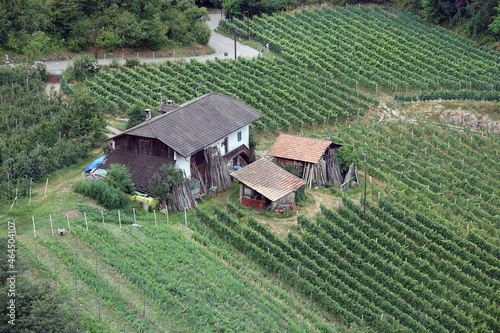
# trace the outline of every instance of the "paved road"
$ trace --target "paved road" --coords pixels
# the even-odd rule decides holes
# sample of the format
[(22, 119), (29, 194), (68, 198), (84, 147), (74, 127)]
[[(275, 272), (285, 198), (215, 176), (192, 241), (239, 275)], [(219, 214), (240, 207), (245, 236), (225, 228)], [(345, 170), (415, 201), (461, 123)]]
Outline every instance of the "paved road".
[[(175, 58), (176, 60), (180, 59), (184, 59), (188, 61), (191, 59), (196, 59), (200, 61), (206, 61), (207, 59), (224, 58), (230, 58), (234, 59), (234, 40), (226, 37), (214, 32), (214, 29), (218, 26), (220, 19), (220, 14), (209, 14), (209, 20), (207, 23), (212, 32), (208, 45), (217, 51), (214, 54), (202, 56), (191, 57)], [(63, 60), (59, 61), (51, 61), (47, 62), (47, 72), (54, 74), (60, 74), (74, 61), (70, 60)], [(249, 58), (259, 55), (259, 51), (237, 42), (236, 53), (238, 57), (241, 56)], [(173, 58), (158, 58), (139, 58), (140, 62), (155, 63), (163, 62), (167, 59), (175, 59)], [(98, 59), (99, 64), (104, 65), (110, 65), (113, 59)], [(126, 60), (119, 59), (120, 63), (124, 64)], [(227, 56), (223, 55), (227, 52)]]

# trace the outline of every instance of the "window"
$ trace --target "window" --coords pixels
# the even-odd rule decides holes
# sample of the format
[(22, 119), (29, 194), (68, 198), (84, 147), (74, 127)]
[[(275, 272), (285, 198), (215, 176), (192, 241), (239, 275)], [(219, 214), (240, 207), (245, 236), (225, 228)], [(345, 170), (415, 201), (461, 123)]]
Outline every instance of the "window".
[(238, 142), (242, 140), (242, 133), (240, 130), (237, 134), (237, 140)]

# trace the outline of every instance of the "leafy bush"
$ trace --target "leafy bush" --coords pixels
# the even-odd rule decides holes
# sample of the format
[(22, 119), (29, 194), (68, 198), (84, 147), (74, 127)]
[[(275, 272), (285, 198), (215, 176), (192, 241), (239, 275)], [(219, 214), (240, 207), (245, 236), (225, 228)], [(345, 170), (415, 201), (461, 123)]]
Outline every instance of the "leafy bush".
[(345, 145), (335, 151), (338, 161), (341, 173), (345, 174), (348, 170), (350, 165), (353, 164), (360, 166), (359, 165), (361, 161), (361, 158), (359, 153), (354, 147)]
[(211, 35), (211, 31), (209, 27), (203, 22), (202, 21), (199, 21), (195, 22), (192, 29), (195, 39), (198, 44), (207, 45), (209, 41)]
[(87, 181), (82, 179), (76, 182), (73, 186), (74, 190), (79, 193), (83, 195), (88, 196), (96, 200), (99, 204), (103, 205), (107, 209), (117, 209), (125, 207), (129, 205), (130, 201), (124, 193), (117, 189), (111, 186), (104, 181), (94, 180)]
[(138, 58), (134, 57), (130, 58), (127, 58), (125, 62), (125, 66), (128, 67), (135, 67), (140, 65), (140, 62)]
[(82, 57), (75, 59), (72, 65), (65, 70), (63, 74), (63, 78), (68, 82), (73, 80), (82, 81), (88, 77), (88, 76), (92, 76), (100, 70), (100, 66), (96, 60), (92, 57), (88, 55), (81, 56)]
[(151, 192), (163, 205), (165, 208), (170, 203), (175, 203), (176, 199), (171, 192), (172, 187), (181, 184), (184, 180), (183, 174), (182, 170), (175, 167), (171, 165), (167, 166), (168, 165), (163, 164), (160, 168), (153, 176), (149, 181), (149, 185)]
[(131, 175), (125, 165), (117, 164), (112, 164), (108, 170), (105, 180), (109, 185), (125, 193), (132, 193), (134, 190), (134, 184), (131, 179)]
[(119, 61), (120, 60), (114, 59), (113, 59), (110, 65), (111, 68), (119, 68), (121, 65)]
[(133, 104), (135, 105), (132, 105), (128, 112), (128, 115), (129, 119), (126, 126), (126, 129), (129, 129), (145, 121), (145, 118), (144, 111), (146, 107), (142, 105)]

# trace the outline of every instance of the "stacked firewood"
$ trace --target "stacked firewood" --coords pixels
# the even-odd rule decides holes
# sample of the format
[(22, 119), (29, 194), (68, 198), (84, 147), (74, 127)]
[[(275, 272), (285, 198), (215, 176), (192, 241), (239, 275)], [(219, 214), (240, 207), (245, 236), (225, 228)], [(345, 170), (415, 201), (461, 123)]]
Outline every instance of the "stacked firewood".
[(226, 159), (222, 156), (217, 148), (207, 148), (205, 151), (205, 158), (207, 162), (207, 175), (208, 177), (207, 184), (211, 186), (216, 188), (216, 193), (220, 193), (224, 192), (229, 189), (232, 183), (230, 177)]
[(187, 182), (181, 182), (180, 184), (172, 186), (171, 193), (175, 198), (175, 203), (168, 203), (168, 210), (175, 210), (180, 211), (186, 209), (188, 210), (196, 208), (196, 202), (192, 194), (189, 186)]
[(205, 196), (208, 194), (207, 188), (202, 176), (196, 165), (194, 158), (191, 158), (191, 160), (190, 169), (192, 178), (193, 178), (200, 181), (200, 186), (201, 194)]
[(327, 175), (327, 179), (330, 184), (341, 184), (342, 182), (342, 176), (338, 162), (335, 152), (335, 150), (331, 148), (330, 147), (325, 155), (326, 161)]

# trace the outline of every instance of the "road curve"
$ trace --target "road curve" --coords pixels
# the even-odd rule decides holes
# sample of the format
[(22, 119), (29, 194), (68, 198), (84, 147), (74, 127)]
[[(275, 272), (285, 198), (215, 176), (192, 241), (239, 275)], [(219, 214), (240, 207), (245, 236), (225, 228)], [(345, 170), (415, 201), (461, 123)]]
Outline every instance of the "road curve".
[[(222, 58), (234, 58), (234, 40), (214, 32), (215, 29), (218, 25), (221, 18), (220, 14), (209, 14), (209, 20), (207, 23), (212, 32), (208, 45), (217, 51), (210, 55), (190, 57), (160, 58), (139, 58), (140, 63), (159, 63), (169, 59), (174, 60), (184, 59), (188, 61), (191, 59), (196, 59), (200, 61), (205, 61), (209, 59)], [(50, 61), (46, 62), (47, 72), (53, 74), (62, 74), (62, 71), (72, 64), (74, 60), (61, 60), (59, 61)], [(236, 55), (248, 58), (254, 57), (258, 55), (259, 51), (238, 42), (236, 44)], [(110, 65), (113, 59), (98, 59), (99, 64), (104, 65)], [(119, 59), (119, 63), (125, 64), (125, 59)]]

